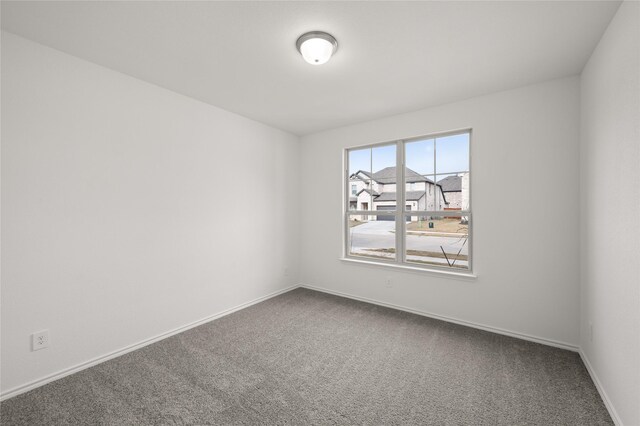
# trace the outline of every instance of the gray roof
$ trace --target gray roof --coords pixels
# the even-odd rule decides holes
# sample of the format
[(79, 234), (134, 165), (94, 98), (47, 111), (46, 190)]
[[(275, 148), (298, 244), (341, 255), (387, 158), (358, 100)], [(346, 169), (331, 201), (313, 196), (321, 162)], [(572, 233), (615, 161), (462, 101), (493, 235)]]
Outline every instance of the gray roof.
[(367, 188), (363, 188), (365, 189), (361, 189), (356, 195), (360, 195), (363, 192), (365, 192), (373, 196), (377, 196), (380, 194), (375, 191), (371, 190)]
[[(380, 183), (385, 184), (391, 184), (396, 183), (396, 167), (387, 167), (377, 172), (373, 173), (373, 179)], [(405, 168), (405, 178), (407, 183), (416, 182), (429, 182), (433, 183), (432, 181), (422, 176), (409, 168)]]
[(443, 192), (460, 192), (462, 189), (462, 178), (459, 176), (449, 176), (437, 182), (441, 185)]
[[(396, 192), (383, 192), (377, 197), (373, 200), (377, 202), (386, 201), (396, 201)], [(405, 199), (407, 201), (416, 201), (420, 199), (425, 196), (425, 191), (407, 191)]]
[[(382, 184), (392, 184), (396, 183), (396, 167), (387, 167), (376, 172), (372, 174), (366, 171), (360, 170), (351, 176), (353, 177), (358, 174), (361, 173), (370, 179)], [(405, 178), (407, 183), (420, 182), (426, 182), (433, 183), (433, 181), (422, 176), (409, 168), (405, 168)]]
[[(357, 180), (355, 179), (368, 183), (371, 179), (372, 181), (372, 174), (366, 171), (362, 170), (358, 170), (357, 172), (353, 173), (350, 177), (351, 180)], [(361, 174), (365, 176), (359, 176)]]

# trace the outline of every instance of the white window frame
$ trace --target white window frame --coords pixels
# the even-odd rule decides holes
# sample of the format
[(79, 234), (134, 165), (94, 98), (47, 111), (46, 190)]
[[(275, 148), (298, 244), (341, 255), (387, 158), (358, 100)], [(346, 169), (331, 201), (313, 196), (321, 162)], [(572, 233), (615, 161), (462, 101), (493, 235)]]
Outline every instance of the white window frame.
[[(471, 128), (442, 132), (378, 143), (351, 147), (343, 149), (343, 187), (344, 199), (342, 212), (343, 232), (343, 260), (355, 261), (365, 264), (399, 267), (416, 271), (435, 272), (461, 276), (475, 277), (473, 270), (473, 245), (472, 188), (472, 145), (473, 133)], [(469, 175), (469, 206), (467, 210), (407, 210), (406, 208), (393, 210), (385, 210), (383, 214), (373, 209), (373, 199), (369, 203), (369, 210), (349, 210), (350, 185), (349, 178), (349, 151), (393, 145), (396, 145), (396, 206), (406, 206), (405, 198), (406, 194), (405, 162), (405, 144), (428, 139), (435, 139), (468, 133), (469, 137), (469, 166), (467, 171)], [(414, 216), (464, 216), (468, 218), (468, 269), (459, 269), (446, 266), (426, 265), (406, 261), (406, 223), (403, 219), (407, 215)], [(395, 259), (376, 259), (363, 256), (351, 255), (349, 251), (350, 243), (350, 236), (349, 217), (354, 215), (367, 216), (395, 216), (396, 229), (395, 234)], [(434, 177), (437, 183), (437, 170), (435, 166), (435, 153), (437, 142), (434, 142)], [(455, 174), (455, 172), (439, 174)], [(401, 187), (401, 191), (397, 190)]]

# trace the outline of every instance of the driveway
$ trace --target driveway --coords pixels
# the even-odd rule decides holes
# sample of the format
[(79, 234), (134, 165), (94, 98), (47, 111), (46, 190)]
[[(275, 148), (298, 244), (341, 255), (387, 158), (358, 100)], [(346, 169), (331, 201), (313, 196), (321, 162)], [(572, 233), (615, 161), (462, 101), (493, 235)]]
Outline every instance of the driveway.
[(395, 221), (370, 221), (357, 226), (351, 230), (356, 230), (360, 233), (367, 234), (389, 234), (389, 232), (395, 232)]

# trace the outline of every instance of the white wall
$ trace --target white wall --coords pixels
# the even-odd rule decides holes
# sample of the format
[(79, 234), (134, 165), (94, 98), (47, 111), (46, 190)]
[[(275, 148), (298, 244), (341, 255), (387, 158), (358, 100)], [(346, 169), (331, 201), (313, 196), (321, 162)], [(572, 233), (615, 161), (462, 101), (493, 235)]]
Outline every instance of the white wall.
[[(6, 33), (2, 36), (2, 392), (8, 390), (276, 291), (297, 283), (297, 182), (298, 138), (292, 135)], [(49, 328), (52, 347), (36, 352), (30, 352), (30, 333)], [(242, 209), (248, 198), (264, 211)]]
[[(622, 4), (584, 70), (581, 79), (581, 184), (581, 234), (582, 260), (581, 293), (581, 348), (619, 420), (626, 425), (640, 425), (640, 24), (640, 3), (627, 1)], [(593, 324), (593, 336), (591, 340), (589, 324)]]
[[(325, 132), (303, 137), (301, 145), (301, 167), (307, 175), (322, 176), (326, 183), (303, 195), (301, 221), (301, 283), (493, 327), (576, 346), (579, 340), (578, 169), (579, 109), (579, 78), (571, 77)], [(473, 211), (474, 263), (477, 280), (460, 280), (423, 273), (400, 272), (386, 268), (349, 263), (339, 260), (342, 253), (342, 148), (468, 127), (473, 127), (471, 176)], [(386, 288), (385, 277), (394, 279), (394, 287)]]

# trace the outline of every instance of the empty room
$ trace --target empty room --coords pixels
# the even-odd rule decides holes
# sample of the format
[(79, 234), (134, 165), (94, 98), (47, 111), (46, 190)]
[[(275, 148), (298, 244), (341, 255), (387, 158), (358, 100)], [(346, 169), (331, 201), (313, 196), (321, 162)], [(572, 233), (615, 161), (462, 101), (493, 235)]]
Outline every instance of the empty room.
[(1, 156), (0, 425), (11, 425), (640, 425), (640, 1), (1, 1)]

